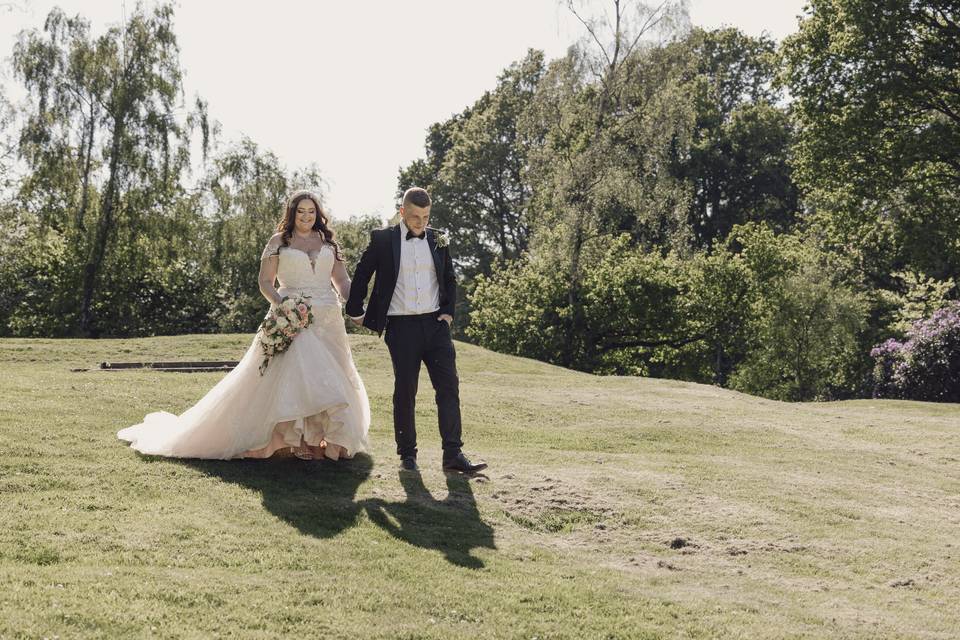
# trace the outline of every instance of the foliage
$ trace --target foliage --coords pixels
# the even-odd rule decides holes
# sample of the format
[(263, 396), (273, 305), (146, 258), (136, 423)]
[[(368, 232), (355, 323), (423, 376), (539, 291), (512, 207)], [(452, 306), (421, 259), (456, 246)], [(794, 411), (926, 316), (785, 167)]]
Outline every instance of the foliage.
[[(569, 338), (557, 360), (561, 365), (574, 367), (599, 356), (588, 334), (584, 288), (585, 271), (601, 245), (626, 231), (643, 247), (681, 250), (688, 244), (685, 223), (689, 189), (670, 173), (677, 145), (684, 146), (693, 117), (681, 90), (682, 73), (689, 60), (672, 48), (652, 47), (640, 41), (667, 23), (675, 4), (665, 3), (658, 7), (636, 5), (640, 12), (635, 34), (618, 5), (617, 27), (609, 35), (591, 26), (599, 49), (572, 48), (566, 57), (550, 64), (528, 112), (525, 127), (527, 137), (544, 141), (531, 158), (530, 180), (535, 194), (531, 206), (537, 213), (537, 229), (530, 247), (553, 260), (566, 279), (566, 333)], [(613, 44), (605, 47), (603, 38), (612, 38)]]
[[(903, 341), (916, 323), (956, 297), (960, 267), (960, 164), (957, 8), (940, 0), (892, 0), (879, 7), (856, 0), (812, 0), (798, 32), (779, 49), (769, 37), (750, 37), (734, 29), (689, 29), (684, 1), (619, 0), (593, 16), (572, 0), (564, 4), (584, 26), (585, 38), (555, 61), (534, 50), (502, 71), (495, 85), (459, 113), (429, 127), (424, 156), (399, 171), (398, 194), (414, 183), (433, 192), (433, 225), (448, 232), (460, 275), (457, 331), (485, 346), (591, 372), (659, 376), (719, 384), (784, 400), (868, 396), (876, 361), (869, 349), (891, 337)], [(24, 31), (10, 60), (27, 97), (15, 110), (0, 99), (0, 335), (111, 336), (254, 330), (266, 306), (256, 284), (259, 255), (289, 190), (322, 183), (315, 166), (290, 172), (275, 155), (246, 138), (222, 148), (202, 98), (188, 104), (183, 95), (171, 4), (137, 8), (126, 23), (95, 36), (86, 20), (53, 9), (41, 29)], [(351, 270), (379, 219), (353, 216), (332, 222)], [(881, 369), (895, 369), (892, 346)], [(203, 163), (190, 162), (198, 141)]]
[(564, 314), (568, 312), (564, 307), (564, 285), (559, 273), (550, 262), (527, 257), (523, 262), (505, 264), (488, 276), (477, 276), (470, 300), (472, 310), (467, 335), (486, 347), (500, 352), (526, 356), (553, 363), (564, 347), (567, 337), (563, 330)]
[(850, 387), (858, 384), (859, 363), (865, 356), (861, 349), (860, 338), (867, 316), (867, 299), (839, 277), (829, 264), (829, 257), (808, 240), (792, 234), (777, 236), (769, 226), (752, 223), (734, 228), (729, 243), (739, 246), (750, 275), (750, 286), (753, 291), (746, 355), (731, 377), (731, 386), (740, 390), (783, 400), (801, 400), (824, 399), (848, 394)]
[(740, 390), (781, 400), (831, 399), (836, 389), (842, 389), (845, 381), (837, 375), (844, 370), (848, 359), (857, 357), (857, 335), (864, 323), (864, 302), (857, 294), (838, 283), (832, 282), (828, 272), (818, 265), (806, 263), (779, 284), (777, 297), (764, 301), (764, 310), (755, 324), (757, 344), (731, 378), (731, 386)]
[(744, 304), (749, 293), (744, 265), (737, 257), (725, 252), (685, 259), (674, 253), (665, 256), (631, 246), (628, 236), (621, 236), (595, 265), (590, 266), (585, 275), (585, 292), (587, 325), (599, 355), (591, 369), (609, 373), (636, 373), (701, 381), (716, 381), (724, 376), (723, 353), (732, 349), (746, 320)]
[[(587, 332), (582, 341), (592, 343), (592, 350), (581, 352), (575, 368), (606, 373), (652, 375), (709, 381), (725, 376), (723, 354), (735, 350), (745, 322), (746, 276), (742, 260), (726, 252), (686, 261), (674, 254), (664, 256), (637, 248), (625, 234), (611, 243), (598, 260), (591, 262), (584, 272), (584, 294), (587, 304)], [(485, 347), (555, 362), (570, 338), (565, 333), (564, 281), (552, 264), (531, 259), (480, 279), (471, 299), (474, 310), (467, 333)]]
[(411, 186), (423, 186), (431, 192), (433, 203), (431, 213), (432, 225), (446, 229), (457, 248), (456, 261), (464, 277), (470, 281), (476, 274), (489, 274), (494, 264), (516, 259), (528, 248), (530, 231), (528, 209), (531, 188), (525, 174), (533, 141), (524, 137), (519, 124), (544, 72), (543, 52), (531, 50), (526, 56), (503, 71), (494, 90), (486, 92), (476, 103), (446, 121), (432, 125), (426, 140), (426, 158), (415, 161), (399, 173), (398, 196)]
[(952, 302), (936, 311), (928, 317), (917, 320), (906, 333), (906, 340), (902, 342), (892, 338), (874, 348), (870, 354), (875, 359), (874, 378), (874, 397), (886, 397), (945, 402), (960, 402), (960, 302)]
[(902, 294), (897, 290), (878, 290), (877, 294), (888, 307), (892, 308), (890, 325), (884, 328), (898, 337), (904, 337), (916, 321), (930, 316), (933, 312), (945, 306), (957, 286), (953, 278), (941, 281), (916, 272), (899, 272), (890, 275), (901, 283)]
[(336, 239), (340, 246), (343, 254), (347, 271), (352, 274), (362, 254), (370, 242), (370, 232), (383, 227), (383, 222), (377, 217), (370, 215), (363, 216), (352, 216), (344, 220), (334, 219), (331, 224), (336, 234)]
[(765, 221), (782, 233), (794, 227), (799, 195), (788, 163), (792, 132), (787, 111), (778, 105), (783, 95), (773, 84), (777, 71), (774, 42), (767, 37), (751, 38), (732, 28), (708, 31), (697, 29), (674, 45), (692, 57), (691, 78), (685, 85), (693, 104), (695, 119), (688, 148), (678, 150), (676, 174), (693, 185), (688, 218), (696, 245), (707, 249), (714, 241), (725, 239), (735, 225), (750, 221)]
[(2, 87), (0, 87), (0, 199), (4, 196), (12, 185), (13, 178), (11, 172), (11, 166), (14, 161), (16, 153), (16, 143), (15, 139), (16, 131), (14, 124), (15, 115), (13, 106), (6, 97)]
[(74, 290), (80, 318), (73, 331), (92, 336), (124, 329), (96, 313), (104, 309), (107, 296), (135, 300), (134, 291), (105, 291), (105, 281), (123, 281), (131, 261), (117, 259), (120, 253), (133, 258), (135, 263), (149, 261), (150, 257), (129, 251), (144, 248), (143, 236), (152, 232), (168, 237), (178, 221), (170, 219), (172, 205), (183, 192), (181, 177), (189, 162), (189, 137), (194, 118), (178, 119), (173, 111), (182, 100), (177, 42), (173, 30), (173, 8), (163, 3), (150, 12), (139, 6), (124, 24), (94, 39), (89, 32), (89, 23), (80, 17), (69, 18), (57, 8), (50, 12), (42, 32), (33, 30), (22, 33), (13, 55), (14, 71), (27, 90), (26, 121), (19, 143), (20, 156), (30, 170), (17, 198), (23, 208), (34, 215), (41, 225), (63, 235), (71, 253), (68, 262), (81, 264), (80, 286)]
[(957, 72), (960, 53), (960, 18), (956, 4), (948, 0), (892, 0), (879, 4), (852, 0), (811, 0), (798, 33), (788, 38), (783, 47), (783, 78), (793, 98), (792, 108), (797, 124), (797, 142), (793, 152), (800, 182), (818, 211), (818, 222), (839, 251), (881, 238), (887, 239), (877, 257), (879, 264), (868, 263), (865, 269), (874, 286), (883, 284), (890, 273), (906, 269), (917, 270), (940, 280), (960, 275), (960, 245), (956, 241), (960, 162), (960, 76)]
[[(793, 235), (778, 235), (765, 225), (735, 227), (730, 241), (741, 248), (717, 247), (713, 253), (684, 258), (675, 252), (664, 255), (637, 247), (626, 234), (612, 242), (584, 268), (585, 332), (581, 339), (593, 348), (578, 353), (574, 368), (603, 373), (656, 376), (726, 384), (748, 392), (781, 399), (804, 400), (844, 395), (852, 383), (850, 371), (856, 372), (863, 354), (859, 342), (867, 313), (864, 297), (831, 275), (820, 252)], [(474, 309), (468, 335), (486, 347), (557, 363), (569, 337), (564, 331), (566, 313), (564, 282), (551, 263), (533, 258), (480, 279), (470, 301)]]
[(40, 235), (22, 233), (14, 236), (15, 241), (6, 246), (0, 254), (0, 319), (3, 323), (3, 335), (62, 337), (70, 335), (70, 327), (76, 325), (78, 317), (73, 293), (78, 286), (78, 265), (69, 261), (71, 255), (62, 238), (52, 233)]

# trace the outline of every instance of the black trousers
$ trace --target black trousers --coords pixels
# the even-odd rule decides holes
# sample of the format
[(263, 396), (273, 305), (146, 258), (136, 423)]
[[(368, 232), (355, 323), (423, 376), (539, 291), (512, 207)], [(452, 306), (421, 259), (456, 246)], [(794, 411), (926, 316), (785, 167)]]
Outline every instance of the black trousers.
[(437, 312), (413, 316), (388, 316), (385, 339), (391, 356), (395, 380), (393, 400), (394, 427), (398, 453), (401, 457), (415, 456), (417, 452), (416, 440), (415, 407), (421, 363), (425, 364), (435, 393), (444, 459), (455, 457), (462, 449), (461, 435), (462, 429), (459, 395), (459, 381), (456, 368), (456, 354), (447, 322), (438, 319)]

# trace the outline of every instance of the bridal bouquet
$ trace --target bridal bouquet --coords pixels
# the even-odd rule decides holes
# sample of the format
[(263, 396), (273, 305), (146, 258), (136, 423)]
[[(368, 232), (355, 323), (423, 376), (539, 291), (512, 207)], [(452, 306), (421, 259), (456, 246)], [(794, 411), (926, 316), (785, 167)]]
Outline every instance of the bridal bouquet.
[(259, 327), (259, 342), (264, 358), (259, 368), (260, 376), (264, 375), (266, 369), (272, 357), (287, 350), (292, 343), (295, 336), (308, 327), (314, 319), (313, 313), (307, 298), (301, 296), (294, 299), (284, 295), (279, 304), (273, 306), (268, 314)]

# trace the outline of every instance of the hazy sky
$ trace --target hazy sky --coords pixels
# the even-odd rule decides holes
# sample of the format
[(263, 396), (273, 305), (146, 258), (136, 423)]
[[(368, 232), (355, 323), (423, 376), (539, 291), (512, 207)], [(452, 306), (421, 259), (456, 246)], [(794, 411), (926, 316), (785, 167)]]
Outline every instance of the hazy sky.
[[(274, 152), (289, 169), (315, 162), (327, 182), (327, 204), (335, 217), (372, 213), (387, 217), (393, 214), (398, 169), (422, 155), (426, 128), (472, 104), (485, 90), (493, 88), (501, 70), (533, 48), (544, 50), (548, 58), (558, 57), (583, 34), (578, 24), (558, 0), (370, 0), (364, 3), (341, 0), (179, 0), (175, 19), (188, 99), (198, 93), (209, 102), (210, 114), (221, 123), (224, 143), (245, 135)], [(754, 36), (765, 31), (777, 40), (794, 31), (805, 0), (691, 0), (691, 23), (705, 27), (735, 26)], [(18, 0), (11, 11), (0, 11), (0, 56), (7, 60), (20, 29), (42, 26), (44, 16), (55, 5), (90, 18), (96, 31), (121, 21), (124, 0)], [(7, 68), (0, 77), (15, 98)], [(611, 3), (595, 0), (598, 9)], [(125, 0), (128, 12), (136, 0)]]

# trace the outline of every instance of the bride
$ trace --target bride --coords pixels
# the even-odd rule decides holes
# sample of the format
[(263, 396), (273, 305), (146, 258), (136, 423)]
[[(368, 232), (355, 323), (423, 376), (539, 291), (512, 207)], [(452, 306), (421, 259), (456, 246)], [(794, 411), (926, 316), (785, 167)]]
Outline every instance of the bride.
[(370, 415), (366, 391), (353, 363), (338, 297), (348, 299), (350, 284), (341, 253), (317, 196), (308, 191), (298, 191), (289, 197), (277, 230), (262, 253), (259, 280), (260, 292), (274, 306), (284, 297), (310, 296), (314, 319), (310, 326), (295, 337), (288, 350), (272, 357), (262, 376), (258, 368), (263, 358), (257, 335), (237, 366), (201, 399), (179, 416), (166, 412), (149, 413), (142, 423), (118, 431), (118, 437), (143, 454), (190, 458), (263, 458), (292, 449), (297, 458), (348, 458), (366, 449)]

